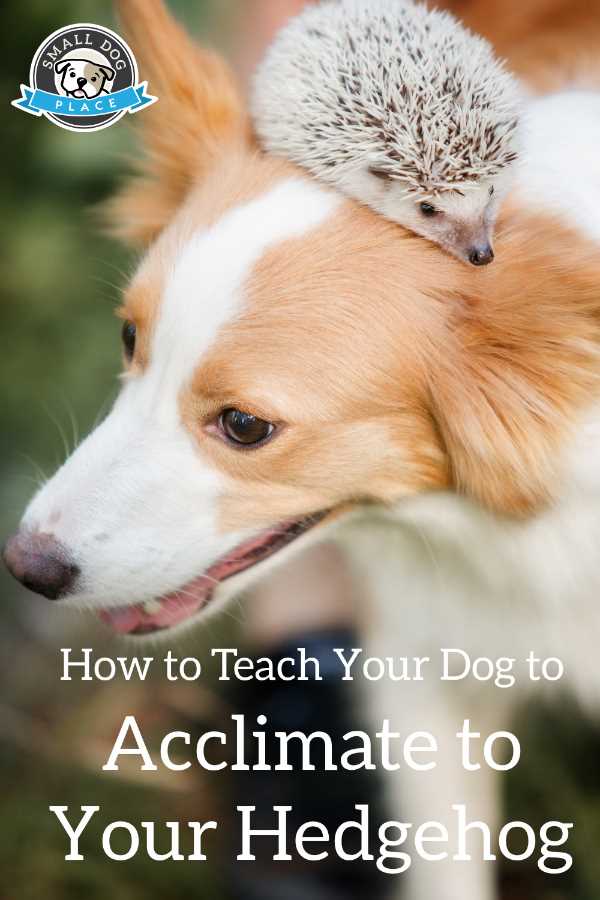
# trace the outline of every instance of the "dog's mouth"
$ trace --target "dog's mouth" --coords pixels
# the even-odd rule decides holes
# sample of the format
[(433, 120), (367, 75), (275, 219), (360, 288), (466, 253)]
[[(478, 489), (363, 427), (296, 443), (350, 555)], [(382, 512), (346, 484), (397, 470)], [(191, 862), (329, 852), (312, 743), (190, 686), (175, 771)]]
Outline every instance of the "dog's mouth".
[(147, 635), (168, 630), (190, 620), (210, 603), (216, 589), (221, 583), (267, 559), (300, 537), (323, 520), (328, 511), (323, 511), (300, 519), (289, 521), (267, 529), (251, 539), (241, 544), (219, 559), (201, 574), (172, 593), (146, 602), (128, 606), (104, 609), (99, 612), (100, 618), (118, 634), (127, 635)]

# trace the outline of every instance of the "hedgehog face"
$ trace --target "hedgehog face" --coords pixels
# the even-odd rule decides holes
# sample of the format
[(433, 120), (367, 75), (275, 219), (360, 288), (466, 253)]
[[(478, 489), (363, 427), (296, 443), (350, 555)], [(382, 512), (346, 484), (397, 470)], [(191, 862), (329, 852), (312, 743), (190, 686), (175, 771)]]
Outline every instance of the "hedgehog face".
[(430, 240), (463, 261), (478, 266), (487, 265), (494, 260), (493, 240), (495, 224), (501, 201), (505, 195), (507, 189), (500, 179), (457, 185), (455, 190), (440, 192), (434, 195), (408, 192), (402, 182), (390, 180), (374, 204), (378, 211), (414, 232)]

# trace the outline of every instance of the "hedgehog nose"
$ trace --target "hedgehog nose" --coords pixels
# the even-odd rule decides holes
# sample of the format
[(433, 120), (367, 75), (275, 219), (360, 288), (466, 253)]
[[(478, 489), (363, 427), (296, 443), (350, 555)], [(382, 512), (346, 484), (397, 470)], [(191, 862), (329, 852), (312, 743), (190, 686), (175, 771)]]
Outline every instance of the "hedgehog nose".
[(494, 253), (492, 247), (488, 244), (481, 246), (474, 246), (469, 249), (468, 258), (470, 263), (475, 266), (483, 266), (492, 262), (494, 258)]
[(4, 548), (3, 555), (4, 561), (10, 573), (28, 589), (52, 600), (58, 599), (68, 594), (80, 570), (69, 557), (64, 547), (50, 534), (21, 531), (9, 538)]
[(81, 88), (87, 83), (87, 79), (84, 77), (78, 77), (77, 80), (78, 87)]

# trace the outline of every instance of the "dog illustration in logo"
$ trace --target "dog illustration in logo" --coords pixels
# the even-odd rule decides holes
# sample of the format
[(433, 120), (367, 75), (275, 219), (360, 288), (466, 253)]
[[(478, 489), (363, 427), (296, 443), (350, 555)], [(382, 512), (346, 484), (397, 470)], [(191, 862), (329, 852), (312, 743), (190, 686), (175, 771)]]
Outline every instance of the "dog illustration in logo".
[(110, 93), (111, 89), (110, 83), (114, 80), (115, 72), (104, 55), (98, 51), (88, 48), (80, 48), (69, 52), (54, 64), (56, 88), (61, 95), (80, 99), (90, 99)]

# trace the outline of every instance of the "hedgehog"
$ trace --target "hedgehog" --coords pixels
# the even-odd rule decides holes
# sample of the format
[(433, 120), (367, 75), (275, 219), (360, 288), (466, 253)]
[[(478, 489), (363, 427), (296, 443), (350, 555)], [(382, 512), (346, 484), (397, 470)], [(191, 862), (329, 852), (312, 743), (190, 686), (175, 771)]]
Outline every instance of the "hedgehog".
[(258, 139), (267, 151), (290, 159), (347, 194), (472, 265), (484, 266), (494, 259), (493, 234), (499, 207), (511, 184), (518, 153), (522, 99), (518, 81), (495, 56), (489, 42), (466, 29), (453, 15), (407, 0), (323, 0), (290, 21), (277, 36), (254, 78), (250, 107)]

